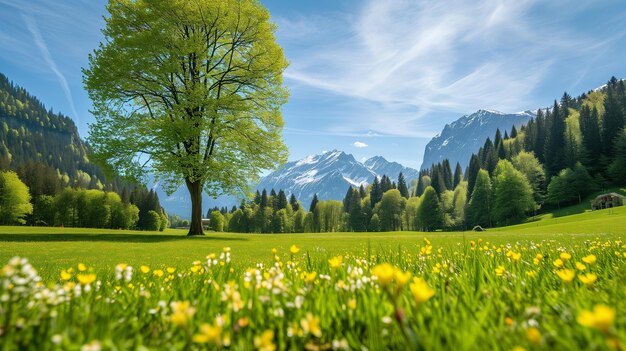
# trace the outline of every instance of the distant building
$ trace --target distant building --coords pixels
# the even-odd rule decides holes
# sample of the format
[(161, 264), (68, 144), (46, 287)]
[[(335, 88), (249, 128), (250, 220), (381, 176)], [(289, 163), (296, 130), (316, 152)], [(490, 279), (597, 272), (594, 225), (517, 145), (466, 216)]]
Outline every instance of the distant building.
[(206, 218), (203, 218), (202, 221), (202, 226), (204, 229), (208, 229), (210, 226), (210, 219)]
[(617, 193), (611, 192), (613, 193), (608, 193), (599, 195), (591, 201), (592, 210), (597, 210), (616, 207), (624, 205), (624, 201), (626, 197)]

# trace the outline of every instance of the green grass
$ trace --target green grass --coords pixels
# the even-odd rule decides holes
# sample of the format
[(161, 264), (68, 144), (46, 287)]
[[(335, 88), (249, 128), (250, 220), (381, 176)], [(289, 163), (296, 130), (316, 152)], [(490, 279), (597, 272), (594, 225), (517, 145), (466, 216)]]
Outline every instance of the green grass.
[(170, 229), (164, 232), (150, 232), (71, 228), (19, 227), (0, 227), (0, 263), (14, 256), (28, 257), (43, 274), (57, 274), (58, 270), (82, 262), (98, 269), (108, 269), (121, 262), (133, 265), (147, 264), (152, 265), (165, 263), (179, 267), (189, 265), (191, 261), (204, 259), (209, 253), (221, 251), (223, 247), (231, 247), (233, 254), (241, 264), (253, 265), (258, 262), (266, 262), (272, 259), (271, 249), (275, 248), (284, 253), (293, 243), (312, 254), (327, 256), (350, 253), (359, 254), (369, 249), (376, 251), (395, 250), (399, 247), (412, 248), (421, 243), (425, 235), (438, 245), (453, 245), (460, 241), (481, 238), (497, 244), (521, 240), (538, 240), (549, 238), (571, 237), (581, 241), (605, 234), (626, 234), (626, 206), (613, 209), (590, 212), (564, 217), (554, 218), (544, 217), (537, 221), (509, 227), (491, 229), (485, 232), (443, 232), (427, 233), (405, 232), (373, 233), (266, 234), (207, 233), (206, 237), (188, 238), (185, 231)]
[[(233, 350), (267, 349), (292, 350), (330, 350), (333, 345), (353, 349), (399, 349), (510, 350), (519, 347), (529, 350), (622, 349), (626, 343), (626, 291), (623, 283), (626, 279), (626, 207), (557, 218), (542, 218), (535, 222), (481, 232), (391, 233), (337, 233), (270, 235), (212, 233), (200, 238), (187, 238), (184, 231), (149, 232), (56, 228), (0, 227), (0, 266), (14, 256), (27, 257), (41, 276), (41, 281), (28, 264), (14, 260), (0, 271), (0, 350), (79, 350), (88, 344), (106, 350), (214, 350), (228, 343)], [(114, 273), (119, 262), (133, 266), (130, 281)], [(301, 249), (291, 254), (289, 247), (295, 244)], [(216, 254), (210, 264), (205, 257), (212, 252)], [(584, 282), (592, 272), (595, 282)]]

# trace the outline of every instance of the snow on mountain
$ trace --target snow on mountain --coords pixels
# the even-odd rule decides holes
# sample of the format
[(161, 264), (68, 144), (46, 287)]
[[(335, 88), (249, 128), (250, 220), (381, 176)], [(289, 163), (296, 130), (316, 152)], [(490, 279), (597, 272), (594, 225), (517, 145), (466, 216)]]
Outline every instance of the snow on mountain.
[(532, 118), (536, 116), (536, 111), (526, 111), (518, 113), (508, 114), (493, 110), (480, 110), (470, 115), (464, 116), (457, 120), (445, 126), (442, 132), (433, 138), (426, 146), (421, 169), (429, 168), (432, 164), (441, 162), (447, 158), (453, 168), (458, 161), (464, 169), (468, 165), (471, 155), (479, 150), (483, 145), (487, 137), (493, 138), (498, 128), (503, 135), (505, 131), (510, 131), (513, 126), (519, 127), (527, 122)]
[(408, 184), (412, 179), (418, 179), (420, 173), (415, 169), (401, 165), (400, 163), (395, 162), (391, 162), (387, 160), (381, 156), (375, 156), (362, 163), (375, 173), (379, 175), (383, 175), (384, 174), (397, 181), (397, 178), (400, 172), (402, 172)]

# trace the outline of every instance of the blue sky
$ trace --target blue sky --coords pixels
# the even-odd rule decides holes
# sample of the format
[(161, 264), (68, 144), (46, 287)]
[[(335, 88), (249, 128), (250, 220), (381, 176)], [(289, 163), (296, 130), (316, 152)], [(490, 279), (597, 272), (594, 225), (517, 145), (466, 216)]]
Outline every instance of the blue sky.
[[(565, 90), (574, 96), (601, 85), (612, 76), (626, 77), (626, 5), (623, 0), (601, 1), (507, 1), (327, 0), (317, 1), (265, 0), (265, 4), (279, 26), (277, 36), (291, 63), (284, 78), (292, 94), (283, 111), (285, 126), (284, 136), (292, 160), (326, 150), (340, 149), (353, 154), (359, 159), (377, 155), (415, 167), (420, 166), (425, 144), (449, 122), (481, 108), (512, 112), (547, 106)], [(87, 136), (87, 125), (92, 119), (89, 100), (83, 89), (81, 71), (87, 62), (87, 55), (101, 42), (105, 0), (46, 1), (38, 0), (0, 0), (0, 71), (41, 99), (46, 105), (74, 118), (82, 136)]]

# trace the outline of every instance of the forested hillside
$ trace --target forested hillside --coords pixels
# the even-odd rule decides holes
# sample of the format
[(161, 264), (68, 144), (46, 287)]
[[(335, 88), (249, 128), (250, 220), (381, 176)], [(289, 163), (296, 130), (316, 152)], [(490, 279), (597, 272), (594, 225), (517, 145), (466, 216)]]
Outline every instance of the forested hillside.
[[(94, 227), (128, 227), (142, 229), (161, 227), (161, 222), (155, 225), (151, 211), (159, 214), (159, 221), (166, 222), (166, 218), (156, 193), (142, 186), (127, 183), (116, 177), (107, 178), (101, 168), (89, 160), (90, 148), (80, 137), (76, 126), (71, 118), (47, 109), (37, 98), (29, 94), (25, 89), (14, 84), (0, 72), (0, 172), (4, 180), (0, 185), (0, 204), (9, 209), (9, 191), (16, 187), (7, 184), (24, 183), (27, 189), (28, 203), (32, 203), (32, 209), (18, 220), (0, 218), (0, 223), (9, 224), (16, 222), (31, 224)], [(103, 222), (107, 217), (106, 210), (110, 212), (117, 207), (129, 220), (110, 219)], [(89, 220), (86, 207), (92, 198), (92, 206), (103, 211), (94, 210)], [(123, 211), (119, 204), (136, 206), (137, 212), (128, 208)], [(112, 193), (117, 193), (117, 198), (111, 197)]]

